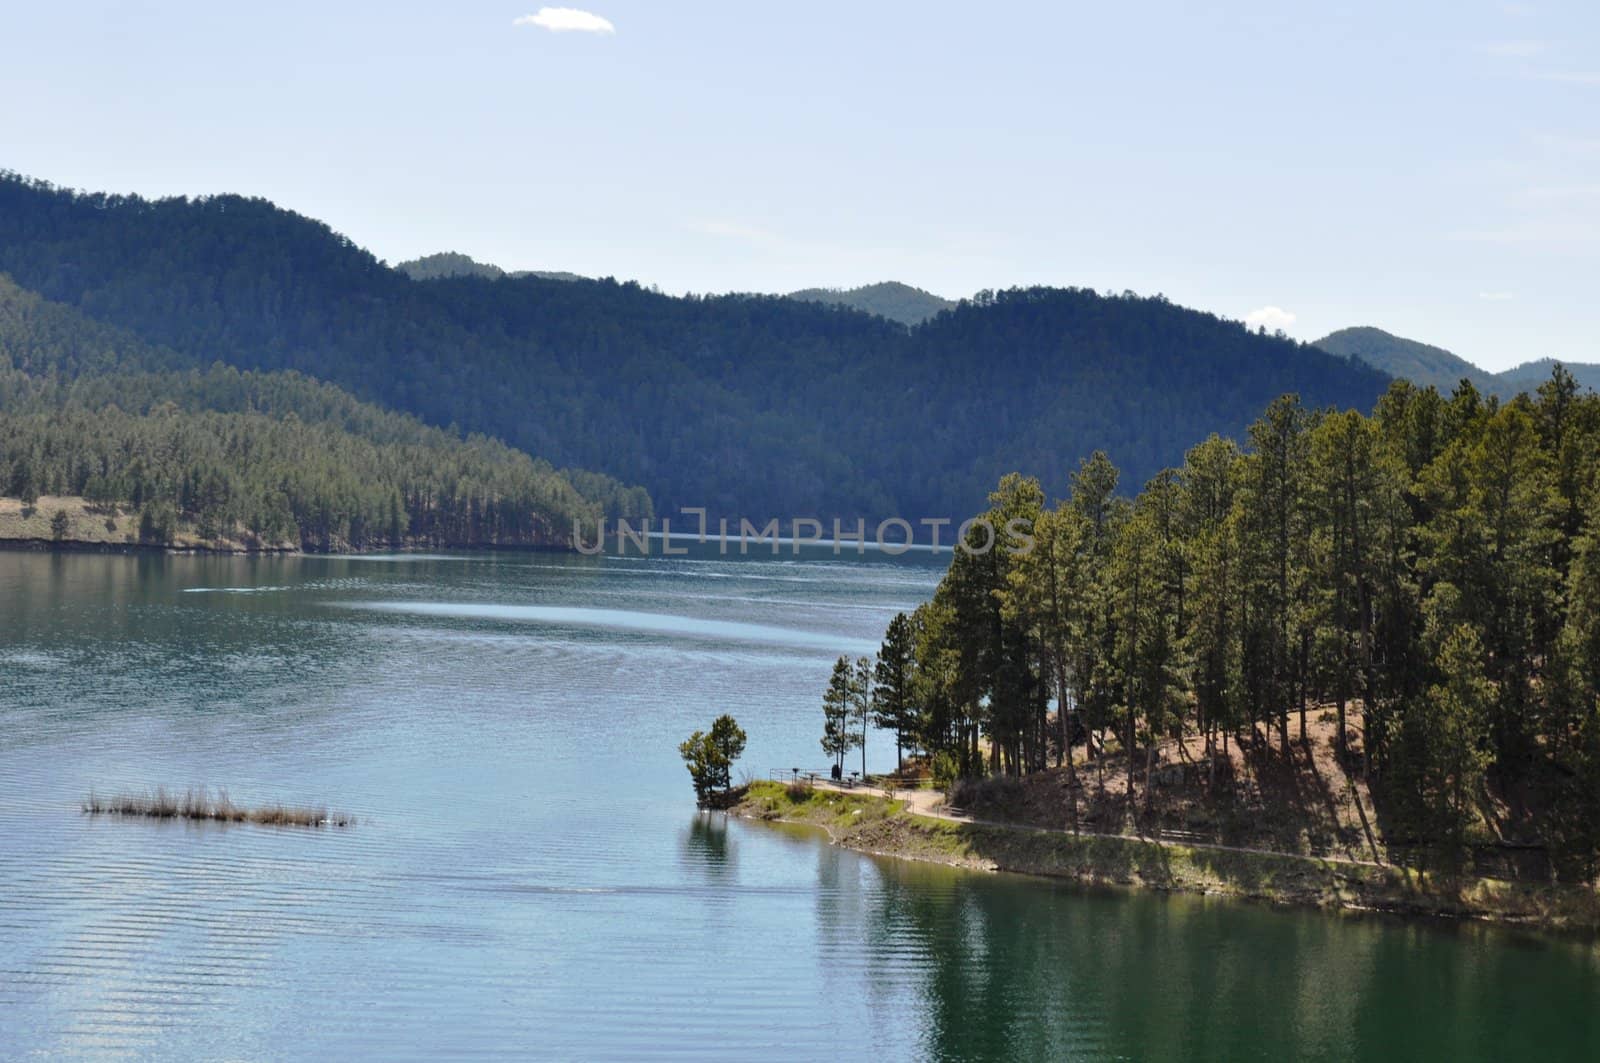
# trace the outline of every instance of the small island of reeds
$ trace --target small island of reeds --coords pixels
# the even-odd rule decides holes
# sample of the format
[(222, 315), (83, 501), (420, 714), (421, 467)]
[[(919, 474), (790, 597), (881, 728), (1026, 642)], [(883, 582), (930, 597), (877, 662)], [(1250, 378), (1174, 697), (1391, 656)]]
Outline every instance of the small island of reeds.
[(354, 826), (355, 816), (339, 812), (331, 812), (324, 806), (296, 806), (274, 803), (252, 807), (235, 804), (224, 790), (219, 789), (214, 797), (204, 788), (186, 790), (180, 797), (161, 787), (157, 787), (154, 791), (136, 795), (126, 793), (105, 799), (92, 791), (82, 804), (82, 812), (92, 816), (102, 815), (164, 819), (178, 819), (313, 828)]

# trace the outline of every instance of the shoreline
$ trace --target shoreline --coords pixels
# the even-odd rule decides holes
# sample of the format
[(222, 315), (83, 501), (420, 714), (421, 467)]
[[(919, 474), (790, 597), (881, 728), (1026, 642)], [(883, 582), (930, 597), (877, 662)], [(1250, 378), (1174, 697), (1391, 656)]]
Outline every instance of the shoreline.
[(349, 546), (323, 551), (287, 546), (232, 546), (197, 543), (193, 544), (167, 545), (148, 543), (67, 539), (59, 540), (30, 537), (0, 537), (0, 550), (20, 552), (114, 554), (136, 554), (286, 557), (334, 557), (352, 555), (423, 553), (447, 550), (481, 553), (505, 552), (554, 553), (577, 553), (572, 547), (544, 544), (450, 543), (418, 543), (357, 548)]
[[(299, 539), (265, 541), (237, 528), (231, 537), (210, 539), (199, 536), (193, 523), (181, 522), (171, 529), (171, 542), (144, 542), (135, 512), (120, 508), (99, 509), (80, 496), (42, 496), (26, 506), (17, 497), (0, 497), (0, 550), (74, 553), (324, 557), (341, 554), (420, 553), (443, 550), (542, 552), (575, 552), (574, 544), (558, 542), (437, 542), (412, 539), (357, 548), (336, 539), (325, 549), (307, 549)], [(64, 525), (58, 530), (51, 525), (64, 514)]]
[(1463, 877), (1450, 879), (1410, 868), (1321, 857), (1065, 831), (985, 821), (949, 819), (915, 813), (902, 801), (871, 792), (794, 788), (775, 782), (754, 782), (726, 811), (744, 820), (803, 824), (823, 829), (832, 844), (869, 855), (936, 863), (973, 870), (1008, 872), (1075, 881), (1085, 885), (1196, 894), (1331, 911), (1382, 912), (1404, 916), (1474, 920), (1548, 931), (1600, 932), (1600, 892), (1584, 886)]

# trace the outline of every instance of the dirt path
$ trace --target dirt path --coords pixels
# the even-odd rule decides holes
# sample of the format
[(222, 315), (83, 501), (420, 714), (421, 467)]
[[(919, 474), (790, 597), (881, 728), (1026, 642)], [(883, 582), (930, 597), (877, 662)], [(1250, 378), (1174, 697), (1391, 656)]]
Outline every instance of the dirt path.
[(1368, 867), (1385, 867), (1381, 862), (1329, 855), (1320, 856), (1250, 847), (1222, 845), (1217, 843), (1168, 840), (1155, 835), (1115, 833), (1082, 830), (1075, 832), (1060, 828), (1052, 828), (980, 818), (944, 807), (944, 794), (936, 790), (888, 790), (867, 786), (848, 787), (817, 779), (813, 784), (817, 788), (846, 794), (864, 792), (878, 795), (889, 794), (893, 799), (904, 802), (914, 814), (947, 821), (1042, 833), (1119, 839), (1161, 845), (1181, 845), (1190, 849), (1295, 858), (1344, 865)]

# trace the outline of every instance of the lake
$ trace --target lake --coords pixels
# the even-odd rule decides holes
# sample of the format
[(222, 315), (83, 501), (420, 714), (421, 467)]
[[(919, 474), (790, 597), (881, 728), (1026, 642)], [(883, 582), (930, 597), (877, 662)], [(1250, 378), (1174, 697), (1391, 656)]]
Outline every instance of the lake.
[[(822, 764), (820, 697), (836, 654), (871, 652), (887, 619), (930, 595), (942, 565), (927, 555), (844, 557), (813, 549), (799, 557), (583, 557), (543, 554), (265, 558), (0, 554), (0, 1056), (193, 1059), (413, 1058), (954, 1059), (1600, 1058), (1600, 952), (1593, 943), (1488, 928), (1268, 909), (1200, 898), (1093, 892), (1057, 883), (874, 859), (832, 848), (812, 834), (697, 814), (676, 743), (727, 711), (750, 733), (743, 771)], [(236, 801), (323, 802), (361, 818), (355, 829), (317, 831), (89, 818), (78, 811), (84, 795), (158, 786), (225, 786)], [(892, 740), (873, 736), (873, 770), (893, 763)]]

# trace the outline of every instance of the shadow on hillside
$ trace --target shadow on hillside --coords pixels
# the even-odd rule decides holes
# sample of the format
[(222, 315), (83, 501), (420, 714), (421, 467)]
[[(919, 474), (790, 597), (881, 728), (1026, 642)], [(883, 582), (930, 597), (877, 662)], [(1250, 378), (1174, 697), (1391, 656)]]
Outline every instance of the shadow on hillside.
[(1160, 748), (1153, 770), (1146, 771), (1146, 750), (1134, 757), (1133, 795), (1128, 794), (1127, 758), (1115, 753), (1077, 767), (1077, 787), (1070, 785), (1066, 769), (1052, 769), (1021, 777), (999, 777), (963, 782), (952, 795), (952, 804), (979, 818), (1057, 830), (1071, 830), (1074, 826), (1086, 833), (1134, 835), (1172, 841), (1256, 848), (1300, 855), (1322, 855), (1365, 860), (1380, 859), (1382, 849), (1354, 779), (1334, 754), (1335, 728), (1331, 718), (1318, 718), (1303, 742), (1295, 726), (1286, 750), (1279, 732), (1239, 736), (1209, 757), (1203, 748), (1168, 742)]

